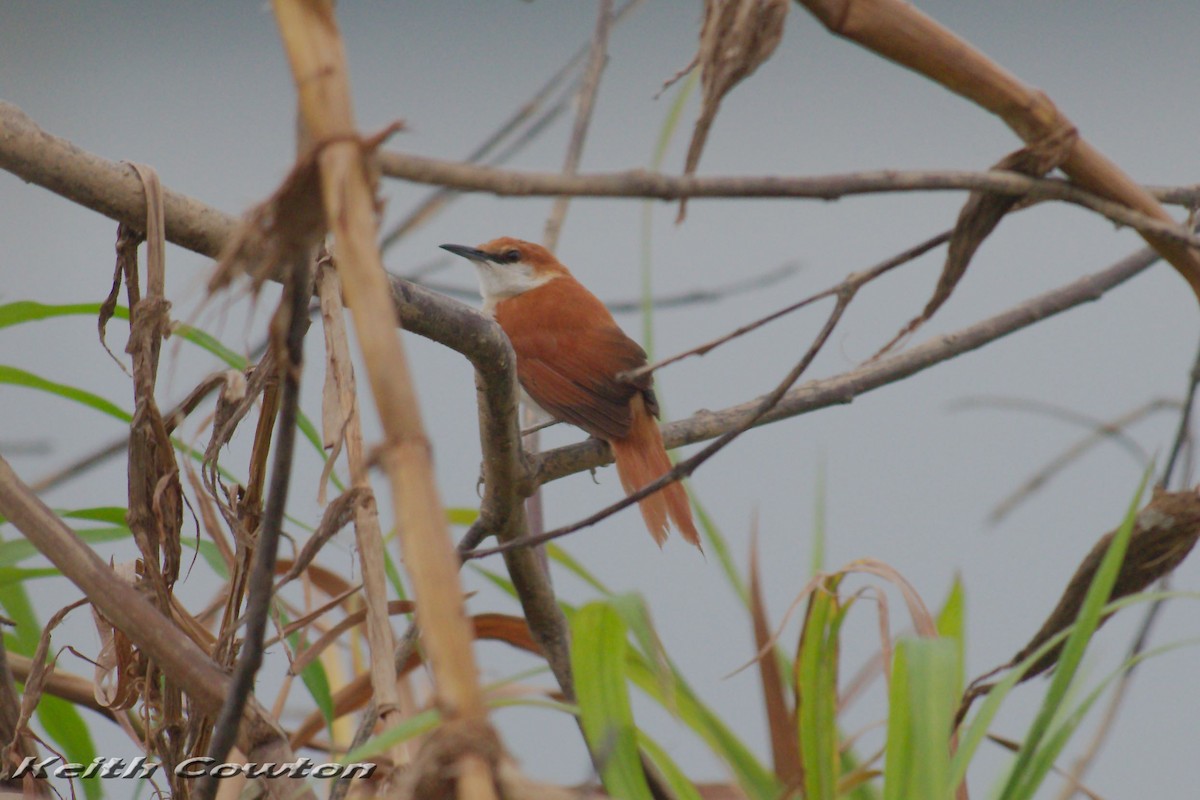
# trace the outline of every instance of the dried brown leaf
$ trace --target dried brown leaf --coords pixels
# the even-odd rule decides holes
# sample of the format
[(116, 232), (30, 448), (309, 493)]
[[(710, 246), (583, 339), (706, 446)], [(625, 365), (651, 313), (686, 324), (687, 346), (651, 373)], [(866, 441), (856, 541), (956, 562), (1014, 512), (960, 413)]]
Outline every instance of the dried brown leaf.
[(281, 580), (277, 583), (276, 590), (297, 577), (308, 567), (324, 545), (353, 519), (356, 505), (374, 501), (373, 495), (368, 490), (361, 488), (352, 488), (341, 495), (328, 505), (317, 528), (307, 540)]
[[(768, 59), (782, 39), (784, 23), (790, 0), (706, 0), (704, 17), (696, 60), (701, 70), (702, 108), (696, 122), (686, 158), (684, 174), (691, 175), (696, 171), (712, 124), (724, 96)], [(686, 197), (681, 202), (677, 221), (682, 221), (686, 213)]]
[[(1200, 536), (1200, 494), (1194, 491), (1168, 492), (1156, 489), (1151, 501), (1137, 514), (1126, 554), (1108, 602), (1142, 591), (1171, 572), (1189, 555)], [(1115, 529), (1101, 537), (1083, 560), (1068, 584), (1058, 604), (1032, 639), (1008, 662), (976, 680), (965, 696), (959, 714), (960, 720), (972, 701), (989, 691), (992, 685), (980, 682), (993, 674), (1013, 667), (1030, 656), (1056, 634), (1074, 624), (1089, 588), (1115, 534)], [(1061, 642), (1036, 662), (1022, 677), (1023, 682), (1050, 669), (1055, 665), (1063, 647)], [(1108, 620), (1103, 616), (1100, 625)]]
[[(1007, 213), (1022, 206), (1024, 202), (1020, 196), (976, 191), (970, 193), (960, 212), (949, 243), (947, 255), (937, 286), (922, 312), (908, 323), (875, 355), (876, 359), (923, 326), (949, 298), (966, 271), (974, 254)], [(1066, 126), (1004, 157), (990, 168), (1040, 178), (1056, 168), (1068, 157), (1078, 138), (1076, 128)]]
[[(489, 613), (473, 616), (471, 620), (476, 640), (500, 641), (534, 655), (542, 655), (542, 651), (534, 639), (524, 618), (510, 615)], [(334, 719), (339, 718), (364, 706), (372, 698), (371, 679), (370, 673), (362, 673), (333, 693)], [(320, 711), (314, 711), (291, 733), (290, 740), (293, 747), (302, 747), (326, 726), (325, 720)], [(413, 652), (400, 671), (401, 676), (408, 673), (422, 664), (421, 653)]]
[[(93, 618), (102, 646), (94, 661), (95, 667), (93, 686), (95, 700), (103, 707), (113, 711), (121, 711), (132, 707), (139, 698), (146, 675), (146, 666), (139, 652), (125, 634), (110, 623), (93, 607)], [(127, 564), (117, 566), (113, 570), (133, 584), (133, 566)]]
[(320, 190), (319, 149), (313, 148), (299, 158), (279, 188), (265, 201), (254, 207), (244, 216), (223, 250), (208, 284), (208, 291), (212, 294), (230, 285), (235, 278), (244, 274), (250, 277), (255, 291), (266, 281), (282, 274), (296, 257), (301, 257), (316, 248), (325, 236), (326, 225)]
[(799, 756), (800, 750), (793, 710), (785, 693), (783, 678), (771, 639), (771, 633), (762, 592), (757, 543), (757, 516), (750, 535), (749, 580), (750, 608), (756, 649), (760, 655), (757, 659), (767, 719), (775, 773), (787, 787), (803, 787), (803, 768)]
[(69, 612), (88, 602), (87, 598), (82, 598), (61, 609), (52, 616), (42, 631), (31, 662), (31, 669), (25, 681), (20, 714), (14, 729), (14, 739), (7, 744), (7, 750), (18, 750), (20, 738), (28, 732), (28, 723), (41, 698), (43, 688), (49, 673), (53, 671), (54, 660), (48, 658), (52, 632), (62, 621)]
[[(1149, 504), (1138, 513), (1125, 558), (1110, 596), (1109, 601), (1142, 591), (1156, 581), (1172, 572), (1188, 555), (1200, 537), (1200, 495), (1193, 491), (1171, 493), (1159, 490), (1154, 495)], [(1015, 665), (1031, 654), (1055, 634), (1074, 623), (1088, 589), (1115, 534), (1115, 530), (1104, 535), (1087, 555), (1069, 582), (1058, 604), (1035, 636), (1010, 662), (1009, 666)], [(1055, 665), (1061, 649), (1061, 644), (1037, 662), (1024, 676), (1025, 681)]]

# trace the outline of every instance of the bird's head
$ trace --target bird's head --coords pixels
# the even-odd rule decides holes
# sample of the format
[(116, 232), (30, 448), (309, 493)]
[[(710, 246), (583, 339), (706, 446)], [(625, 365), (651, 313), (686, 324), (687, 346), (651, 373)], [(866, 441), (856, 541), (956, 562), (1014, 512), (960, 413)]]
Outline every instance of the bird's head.
[(476, 247), (451, 244), (440, 245), (443, 249), (467, 259), (476, 267), (482, 294), (486, 308), (503, 299), (516, 296), (569, 273), (550, 251), (538, 244), (509, 237), (501, 237)]

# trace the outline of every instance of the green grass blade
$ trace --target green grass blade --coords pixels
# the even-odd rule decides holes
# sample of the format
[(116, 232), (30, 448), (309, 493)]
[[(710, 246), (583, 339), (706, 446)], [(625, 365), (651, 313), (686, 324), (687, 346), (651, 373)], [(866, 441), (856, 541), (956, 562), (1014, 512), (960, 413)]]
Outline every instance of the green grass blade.
[(813, 516), (813, 532), (810, 555), (810, 576), (814, 576), (824, 570), (825, 564), (825, 553), (827, 526), (827, 512), (826, 508), (827, 494), (827, 480), (824, 454), (822, 453), (817, 463), (816, 486)]
[(0, 383), (42, 391), (82, 404), (123, 422), (128, 423), (132, 421), (132, 415), (113, 403), (95, 394), (80, 388), (48, 380), (27, 371), (7, 365), (0, 365)]
[(104, 506), (67, 510), (56, 510), (56, 514), (62, 517), (76, 519), (81, 519), (99, 522), (106, 522), (114, 526), (125, 526), (127, 510), (125, 507), (113, 506)]
[(414, 715), (395, 726), (369, 739), (361, 746), (351, 751), (338, 759), (338, 763), (345, 764), (363, 761), (384, 752), (393, 746), (433, 730), (441, 721), (440, 711), (434, 709), (430, 709)]
[(726, 539), (709, 514), (691, 485), (685, 486), (703, 536), (707, 553), (712, 554), (721, 568), (726, 581), (739, 599), (745, 609), (750, 610), (750, 597), (749, 590), (734, 560)]
[[(25, 538), (0, 542), (0, 566), (12, 566), (24, 560), (40, 554), (36, 547)], [(74, 532), (86, 543), (92, 545), (115, 541), (132, 536), (130, 530), (124, 527), (107, 527), (105, 528), (77, 530)]]
[(701, 701), (676, 669), (672, 668), (673, 685), (668, 694), (662, 691), (656, 670), (636, 651), (630, 651), (626, 667), (629, 677), (639, 689), (681, 720), (727, 765), (744, 794), (752, 800), (776, 800), (783, 789), (774, 776), (741, 740), (736, 737), (719, 717)]
[(660, 745), (647, 735), (638, 730), (638, 741), (639, 747), (656, 769), (673, 796), (677, 800), (702, 800), (700, 793), (692, 782)]
[(546, 544), (546, 551), (551, 561), (555, 562), (566, 569), (595, 590), (600, 594), (607, 597), (612, 596), (613, 592), (579, 562), (553, 541)]
[(883, 800), (905, 800), (915, 766), (914, 755), (915, 748), (912, 731), (914, 711), (909, 689), (910, 683), (909, 675), (910, 669), (909, 649), (906, 644), (907, 640), (901, 640), (894, 651), (889, 697), (886, 747), (884, 767)]
[(841, 624), (848, 608), (842, 606), (836, 594), (838, 578), (829, 578), (825, 585), (812, 593), (795, 665), (797, 706), (797, 731), (804, 771), (805, 793), (806, 800), (834, 800), (841, 772), (837, 721), (839, 640)]
[(1065, 699), (1079, 666), (1086, 648), (1101, 619), (1104, 608), (1115, 584), (1135, 523), (1142, 496), (1150, 475), (1149, 468), (1143, 476), (1122, 523), (1112, 541), (1088, 590), (1071, 634), (1067, 637), (1041, 708), (1023, 742), (1001, 796), (1004, 800), (1026, 796), (1027, 786), (1023, 786), (1029, 777), (1032, 759), (1041, 744), (1042, 739)]
[(631, 800), (651, 800), (652, 796), (642, 768), (624, 670), (627, 649), (625, 624), (618, 613), (607, 603), (593, 602), (581, 608), (572, 621), (571, 659), (582, 727), (591, 751), (598, 755), (602, 782), (611, 796)]
[[(97, 754), (89, 729), (78, 709), (68, 701), (49, 694), (43, 694), (36, 709), (37, 719), (51, 739), (60, 747), (68, 762), (87, 764), (91, 763)], [(94, 776), (80, 781), (88, 800), (98, 800), (104, 796), (102, 780)]]

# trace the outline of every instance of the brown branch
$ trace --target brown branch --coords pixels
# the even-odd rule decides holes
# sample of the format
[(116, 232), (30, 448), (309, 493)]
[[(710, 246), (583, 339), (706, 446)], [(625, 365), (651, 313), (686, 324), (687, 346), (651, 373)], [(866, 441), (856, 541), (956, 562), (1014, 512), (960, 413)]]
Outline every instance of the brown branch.
[[(613, 15), (613, 0), (599, 0), (597, 21), (590, 47), (588, 62), (577, 97), (577, 112), (561, 175), (577, 175), (603, 70), (608, 60), (607, 43)], [(570, 202), (570, 196), (559, 196), (553, 205), (545, 226), (543, 244), (552, 252), (556, 250), (559, 236)]]
[[(353, 117), (348, 74), (341, 40), (331, 5), (313, 0), (275, 0), (273, 8), (296, 84), (302, 119), (316, 146), (326, 224), (334, 237), (335, 260), (386, 440), (379, 457), (389, 479), (401, 546), (417, 602), (417, 616), (434, 680), (435, 697), (449, 727), (469, 727), (474, 734), (454, 765), (466, 769), (499, 742), (487, 719), (458, 572), (459, 563), (449, 539), (447, 522), (432, 470), (432, 459), (404, 349), (395, 329), (397, 320), (378, 252), (375, 193), (366, 154), (368, 145), (360, 140)], [(475, 782), (476, 797), (489, 797), (488, 784)]]
[[(509, 170), (394, 152), (381, 152), (378, 157), (385, 176), (414, 182), (453, 187), (461, 191), (489, 192), (501, 196), (536, 196), (613, 197), (670, 200), (687, 198), (838, 199), (852, 195), (923, 191), (985, 191), (1037, 200), (1059, 200), (1091, 209), (1117, 223), (1193, 247), (1200, 247), (1200, 240), (1169, 218), (1162, 219), (1080, 188), (1064, 180), (1050, 178), (1034, 179), (1019, 173), (996, 170), (981, 172), (949, 170), (919, 171), (886, 170), (818, 176), (723, 176), (701, 177), (677, 176), (637, 169), (618, 172), (567, 174)], [(1191, 190), (1178, 189), (1170, 194), (1177, 199)]]
[[(858, 395), (903, 379), (930, 367), (1081, 304), (1096, 300), (1106, 292), (1148, 268), (1160, 257), (1149, 248), (1136, 252), (1104, 270), (1033, 298), (1013, 308), (954, 333), (942, 335), (894, 356), (871, 362), (838, 376), (813, 381), (790, 390), (777, 405), (756, 423), (762, 425), (837, 404), (850, 403)], [(720, 436), (740, 424), (754, 412), (761, 400), (756, 399), (718, 411), (701, 411), (690, 417), (661, 426), (667, 448), (674, 448)], [(534, 480), (541, 484), (610, 463), (613, 458), (606, 444), (595, 439), (541, 453), (535, 460)]]
[[(0, 511), (53, 564), (87, 596), (97, 610), (128, 636), (131, 641), (187, 692), (196, 708), (203, 713), (216, 714), (230, 685), (229, 677), (193, 642), (134, 588), (119, 578), (110, 567), (23, 484), (4, 459), (0, 457)], [(244, 723), (239, 727), (238, 746), (250, 761), (291, 762), (295, 757), (282, 732), (261, 706), (252, 701), (247, 706)], [(311, 790), (299, 779), (272, 778), (266, 781), (267, 790), (276, 796), (313, 798)]]
[(630, 381), (691, 356), (703, 356), (720, 346), (786, 315), (803, 308), (823, 298), (836, 295), (846, 287), (852, 284), (860, 286), (918, 257), (949, 240), (952, 231), (945, 231), (888, 259), (872, 268), (862, 275), (853, 275), (835, 286), (817, 293), (737, 328), (733, 331), (703, 344), (656, 362), (622, 373), (617, 377)]
[[(1074, 126), (1044, 93), (1029, 87), (960, 37), (903, 0), (799, 0), (829, 30), (938, 83), (1000, 117), (1026, 144), (1035, 145), (1074, 130)], [(1059, 165), (1063, 172), (1085, 190), (1120, 203), (1166, 224), (1173, 221), (1156, 200), (1081, 136), (1072, 135), (1073, 142)], [(1200, 299), (1200, 253), (1182, 246), (1179, 240), (1167, 239), (1148, 228), (1138, 228), (1147, 242), (1174, 266)]]
[[(245, 615), (247, 622), (240, 653), (231, 677), (231, 686), (214, 725), (207, 753), (214, 763), (223, 763), (233, 745), (263, 657), (263, 642), (272, 599), (276, 557), (290, 484), (303, 362), (303, 340), (308, 327), (307, 302), (312, 293), (309, 258), (297, 253), (272, 325), (273, 332), (277, 337), (281, 391), (279, 412), (273, 448), (273, 462), (271, 482), (256, 540)], [(196, 784), (193, 796), (206, 800), (215, 796), (219, 780), (206, 771)]]
[[(478, 163), (484, 159), (524, 122), (533, 117), (554, 92), (587, 57), (592, 48), (592, 40), (590, 36), (563, 65), (527, 100), (522, 104), (463, 160), (468, 163)], [(430, 194), (382, 237), (380, 247), (383, 252), (408, 233), (431, 218), (459, 193), (447, 188), (439, 188)], [(576, 95), (580, 77), (550, 106), (537, 117), (520, 137), (491, 161), (492, 166), (502, 164), (519, 152), (563, 112), (572, 97)], [(612, 14), (611, 27), (618, 25), (627, 14), (642, 4), (645, 0), (628, 0)]]
[(705, 462), (755, 424), (776, 406), (788, 390), (799, 378), (811, 363), (830, 336), (857, 291), (868, 279), (865, 274), (848, 280), (836, 294), (836, 303), (821, 330), (802, 358), (772, 391), (756, 402), (755, 407), (727, 431), (723, 432), (716, 440), (691, 457), (680, 461), (660, 478), (580, 521), (536, 536), (528, 536), (515, 541), (504, 543), (495, 548), (473, 551), (470, 558), (479, 558), (498, 553), (508, 553), (515, 549), (536, 546), (591, 526), (670, 484), (689, 476)]

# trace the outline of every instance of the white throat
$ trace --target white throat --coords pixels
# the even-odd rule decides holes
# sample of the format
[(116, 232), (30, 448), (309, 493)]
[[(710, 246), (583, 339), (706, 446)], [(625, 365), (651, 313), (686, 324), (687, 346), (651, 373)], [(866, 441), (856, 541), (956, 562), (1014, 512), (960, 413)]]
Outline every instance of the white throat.
[(473, 261), (478, 277), (483, 304), (483, 312), (491, 316), (497, 303), (505, 299), (516, 296), (542, 285), (556, 277), (552, 274), (537, 275), (531, 265), (522, 262), (511, 264), (501, 264)]

